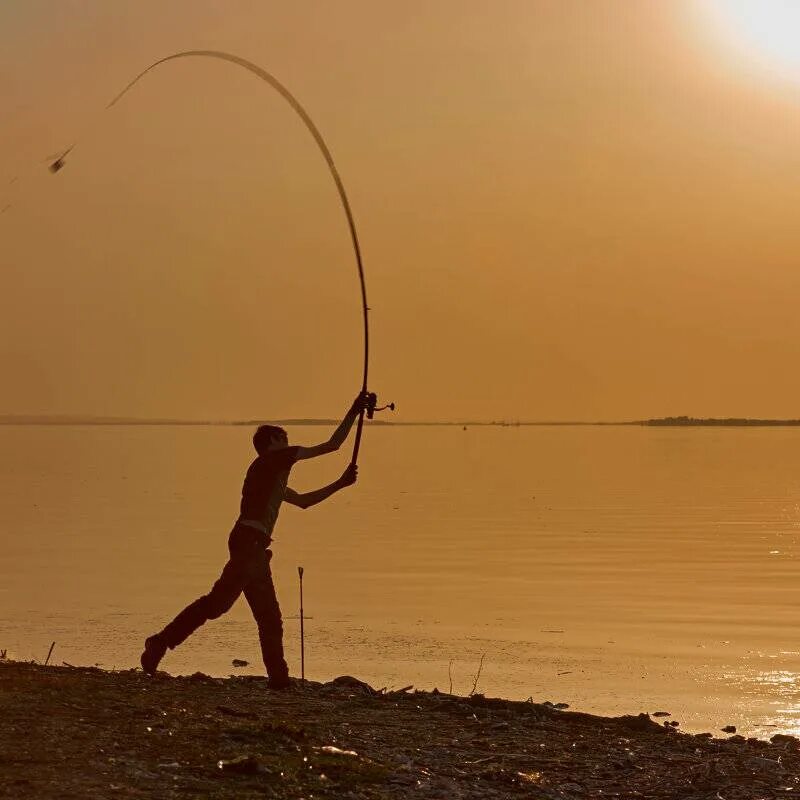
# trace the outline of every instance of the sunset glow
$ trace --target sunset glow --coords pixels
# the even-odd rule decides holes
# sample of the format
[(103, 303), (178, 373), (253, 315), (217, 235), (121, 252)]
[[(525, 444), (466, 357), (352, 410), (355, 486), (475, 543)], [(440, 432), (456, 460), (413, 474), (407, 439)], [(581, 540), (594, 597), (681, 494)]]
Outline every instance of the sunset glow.
[(712, 21), (735, 48), (739, 49), (744, 57), (764, 67), (800, 78), (800, 47), (797, 42), (800, 31), (800, 4), (792, 0), (711, 0), (708, 5)]

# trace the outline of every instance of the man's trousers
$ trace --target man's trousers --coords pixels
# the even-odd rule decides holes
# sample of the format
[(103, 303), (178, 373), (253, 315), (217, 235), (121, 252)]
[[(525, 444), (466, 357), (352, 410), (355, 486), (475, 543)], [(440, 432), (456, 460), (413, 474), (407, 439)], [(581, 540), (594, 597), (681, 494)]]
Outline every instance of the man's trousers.
[(219, 578), (208, 593), (187, 606), (161, 633), (168, 647), (175, 648), (207, 621), (223, 616), (243, 592), (257, 624), (263, 659), (272, 685), (279, 686), (288, 684), (288, 668), (284, 658), (282, 639), (283, 630), (281, 614), (275, 591), (270, 568), (272, 553), (268, 548), (269, 540), (266, 535), (252, 528), (237, 523), (231, 532), (228, 543), (230, 556)]

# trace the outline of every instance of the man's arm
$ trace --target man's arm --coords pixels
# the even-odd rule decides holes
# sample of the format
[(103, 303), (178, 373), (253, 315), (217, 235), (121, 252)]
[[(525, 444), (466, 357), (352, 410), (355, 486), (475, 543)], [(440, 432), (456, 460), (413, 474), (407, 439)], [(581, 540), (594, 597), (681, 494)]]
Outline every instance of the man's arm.
[(366, 408), (367, 400), (367, 392), (361, 392), (356, 398), (342, 421), (329, 440), (318, 445), (309, 447), (301, 446), (297, 448), (296, 460), (303, 460), (312, 458), (337, 451), (345, 441), (355, 421), (361, 412)]
[(328, 485), (317, 490), (301, 494), (288, 487), (286, 489), (284, 493), (284, 501), (304, 509), (317, 504), (326, 499), (339, 490), (355, 483), (357, 476), (357, 466), (350, 464), (340, 478)]

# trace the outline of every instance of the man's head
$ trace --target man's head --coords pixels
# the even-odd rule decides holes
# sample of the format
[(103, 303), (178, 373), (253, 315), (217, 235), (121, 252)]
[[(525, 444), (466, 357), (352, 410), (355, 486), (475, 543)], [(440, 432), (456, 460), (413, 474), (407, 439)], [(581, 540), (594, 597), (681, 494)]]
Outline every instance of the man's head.
[(256, 431), (253, 437), (253, 443), (255, 448), (259, 455), (264, 455), (267, 451), (284, 447), (288, 444), (288, 437), (286, 431), (281, 427), (269, 425), (262, 425)]

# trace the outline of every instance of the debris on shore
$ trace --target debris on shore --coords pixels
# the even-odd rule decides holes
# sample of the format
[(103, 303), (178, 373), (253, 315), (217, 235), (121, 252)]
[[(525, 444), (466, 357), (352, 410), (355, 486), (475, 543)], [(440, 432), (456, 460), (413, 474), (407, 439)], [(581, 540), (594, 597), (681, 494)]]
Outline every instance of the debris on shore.
[(220, 800), (256, 798), (484, 798), (526, 797), (547, 800), (605, 798), (757, 800), (800, 796), (800, 740), (779, 734), (770, 742), (736, 736), (722, 739), (683, 733), (644, 714), (610, 718), (562, 710), (555, 705), (410, 690), (377, 690), (348, 675), (325, 684), (297, 681), (289, 691), (270, 691), (264, 678), (248, 676), (214, 678), (198, 673), (189, 677), (147, 676), (137, 670), (109, 672), (94, 668), (59, 667), (4, 661), (0, 663), (0, 798), (214, 798)]

